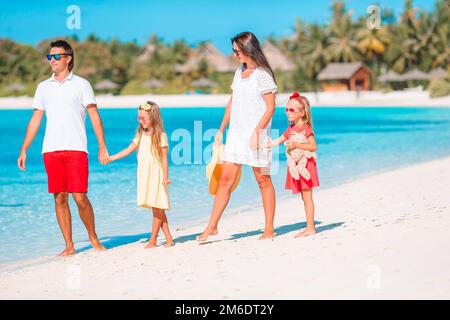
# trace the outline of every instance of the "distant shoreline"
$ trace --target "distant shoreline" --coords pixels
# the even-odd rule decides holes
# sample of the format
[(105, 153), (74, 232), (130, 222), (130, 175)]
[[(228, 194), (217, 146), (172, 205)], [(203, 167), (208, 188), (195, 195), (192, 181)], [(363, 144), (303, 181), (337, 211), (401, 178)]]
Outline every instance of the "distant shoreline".
[[(396, 91), (385, 93), (374, 91), (360, 92), (359, 97), (356, 92), (320, 92), (318, 93), (310, 92), (302, 93), (310, 100), (312, 107), (445, 107), (450, 108), (450, 96), (435, 98), (430, 98), (428, 91), (414, 91)], [(162, 108), (199, 107), (225, 107), (231, 94), (204, 94), (158, 95), (149, 94), (147, 95), (113, 96), (105, 95), (97, 95), (97, 102), (100, 108), (134, 108), (144, 101), (149, 100), (156, 101)], [(32, 103), (33, 97), (5, 97), (0, 99), (0, 110), (12, 110), (29, 109)], [(287, 92), (279, 95), (277, 104), (284, 107), (289, 96)]]

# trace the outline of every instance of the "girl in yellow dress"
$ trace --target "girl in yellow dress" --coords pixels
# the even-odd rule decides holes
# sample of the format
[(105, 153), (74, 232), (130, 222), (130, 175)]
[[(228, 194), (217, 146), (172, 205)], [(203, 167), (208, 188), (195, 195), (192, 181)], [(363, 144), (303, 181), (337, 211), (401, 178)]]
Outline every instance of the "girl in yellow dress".
[(169, 230), (167, 218), (165, 211), (171, 209), (168, 190), (168, 186), (171, 182), (168, 178), (168, 138), (164, 131), (163, 122), (158, 104), (148, 101), (140, 105), (138, 112), (138, 119), (139, 125), (135, 137), (129, 146), (125, 149), (110, 157), (111, 161), (117, 160), (127, 156), (137, 149), (137, 206), (145, 208), (151, 208), (153, 212), (153, 223), (151, 237), (145, 248), (152, 248), (156, 247), (158, 232), (162, 229), (166, 239), (165, 247), (173, 246), (174, 242)]

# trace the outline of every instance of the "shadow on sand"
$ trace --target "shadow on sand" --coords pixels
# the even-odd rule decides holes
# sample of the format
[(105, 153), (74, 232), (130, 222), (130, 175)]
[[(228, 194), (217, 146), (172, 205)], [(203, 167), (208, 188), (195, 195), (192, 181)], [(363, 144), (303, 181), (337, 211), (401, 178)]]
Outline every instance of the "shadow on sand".
[[(148, 242), (151, 233), (141, 233), (143, 234), (120, 236), (104, 237), (99, 239), (106, 249), (110, 249), (133, 243), (138, 242)], [(216, 242), (229, 241), (233, 241), (238, 239), (250, 237), (262, 234), (263, 230), (261, 229), (257, 229), (249, 232), (233, 234), (230, 238), (219, 240), (214, 240), (202, 242), (199, 244), (208, 244)], [(275, 228), (275, 232), (277, 236), (283, 235), (291, 232), (298, 231), (306, 227), (306, 222), (299, 223), (296, 223)], [(321, 221), (315, 221), (316, 229), (317, 233), (331, 230), (341, 226), (346, 222), (339, 222), (321, 226)], [(197, 236), (201, 234), (198, 233), (186, 235), (175, 238), (174, 239), (175, 244), (184, 243), (190, 241), (195, 241)], [(75, 250), (79, 253), (92, 249), (91, 244)]]

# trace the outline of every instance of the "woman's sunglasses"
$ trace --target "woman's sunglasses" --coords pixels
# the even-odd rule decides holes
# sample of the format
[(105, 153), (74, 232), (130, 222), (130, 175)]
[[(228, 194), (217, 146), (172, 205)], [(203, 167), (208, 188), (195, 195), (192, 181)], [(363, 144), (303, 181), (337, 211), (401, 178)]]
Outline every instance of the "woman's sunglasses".
[(47, 54), (46, 56), (48, 61), (51, 61), (52, 57), (56, 60), (59, 61), (61, 58), (61, 56), (66, 56), (71, 54), (60, 53), (62, 54), (57, 53), (55, 54)]
[(237, 50), (233, 48), (232, 49), (234, 53), (234, 54), (239, 55), (241, 52), (241, 50)]

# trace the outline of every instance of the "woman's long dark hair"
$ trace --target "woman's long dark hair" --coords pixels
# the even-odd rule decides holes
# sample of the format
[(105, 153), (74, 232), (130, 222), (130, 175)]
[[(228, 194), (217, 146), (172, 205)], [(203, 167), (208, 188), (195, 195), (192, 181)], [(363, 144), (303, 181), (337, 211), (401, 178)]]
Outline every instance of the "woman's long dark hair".
[[(255, 35), (251, 32), (242, 32), (235, 36), (231, 39), (232, 45), (234, 42), (243, 53), (251, 58), (257, 65), (257, 66), (261, 67), (267, 71), (272, 77), (276, 84), (275, 75), (262, 50), (259, 42)], [(247, 67), (244, 63), (244, 71)]]

